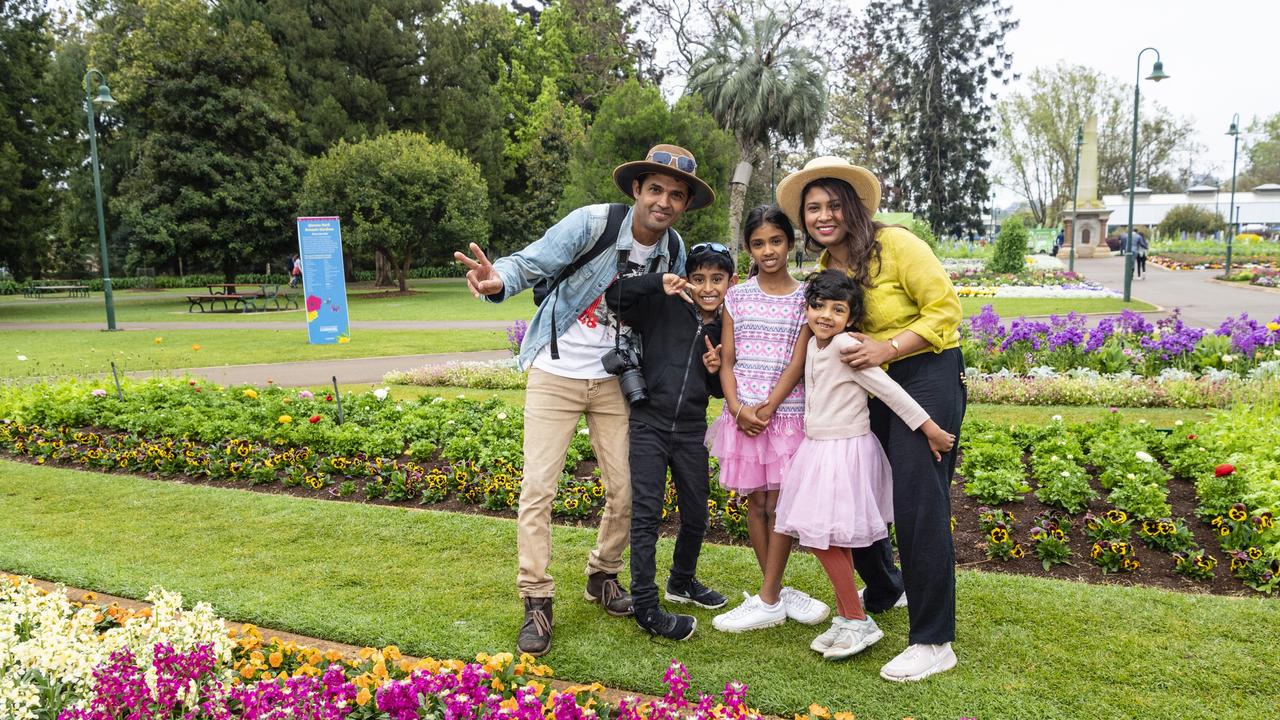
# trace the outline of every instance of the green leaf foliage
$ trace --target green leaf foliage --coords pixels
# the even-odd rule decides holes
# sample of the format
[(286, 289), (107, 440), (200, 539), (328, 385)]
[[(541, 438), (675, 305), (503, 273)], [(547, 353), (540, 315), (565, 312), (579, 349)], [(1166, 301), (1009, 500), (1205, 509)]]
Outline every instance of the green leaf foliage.
[(996, 248), (992, 259), (987, 263), (987, 269), (992, 272), (1003, 273), (1014, 273), (1023, 269), (1025, 265), (1025, 257), (1029, 235), (1019, 218), (1010, 218), (1005, 221), (997, 238)]
[(472, 242), (483, 242), (488, 234), (486, 186), (478, 168), (461, 154), (418, 133), (398, 132), (355, 143), (340, 141), (328, 153), (310, 162), (301, 191), (301, 210), (307, 214), (333, 214), (344, 218), (346, 244), (357, 254), (383, 253), (396, 269), (401, 291), (407, 290), (407, 273), (412, 264), (444, 264), (453, 250)]

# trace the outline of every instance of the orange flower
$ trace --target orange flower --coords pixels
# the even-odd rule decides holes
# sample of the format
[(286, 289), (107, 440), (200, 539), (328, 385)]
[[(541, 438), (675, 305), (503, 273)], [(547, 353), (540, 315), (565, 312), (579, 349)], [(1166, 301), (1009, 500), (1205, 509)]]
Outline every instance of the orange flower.
[(279, 668), (283, 661), (283, 654), (279, 651), (274, 651), (268, 658), (270, 666), (273, 668)]
[(359, 706), (365, 706), (370, 702), (372, 695), (367, 688), (362, 688), (358, 693), (356, 697), (356, 701)]

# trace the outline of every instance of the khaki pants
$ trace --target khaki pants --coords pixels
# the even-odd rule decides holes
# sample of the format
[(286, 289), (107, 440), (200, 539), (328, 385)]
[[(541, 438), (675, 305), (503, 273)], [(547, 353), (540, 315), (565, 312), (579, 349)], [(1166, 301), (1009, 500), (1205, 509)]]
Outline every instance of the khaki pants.
[(528, 376), (524, 417), (524, 473), (518, 511), (518, 544), (519, 564), (517, 587), (521, 597), (552, 597), (555, 583), (548, 571), (551, 559), (551, 526), (552, 506), (570, 442), (576, 432), (578, 419), (585, 413), (592, 444), (601, 470), (606, 494), (604, 511), (600, 521), (597, 542), (587, 561), (586, 572), (618, 573), (622, 566), (622, 553), (629, 541), (631, 502), (628, 420), (630, 411), (615, 377), (598, 380), (567, 379), (533, 367)]

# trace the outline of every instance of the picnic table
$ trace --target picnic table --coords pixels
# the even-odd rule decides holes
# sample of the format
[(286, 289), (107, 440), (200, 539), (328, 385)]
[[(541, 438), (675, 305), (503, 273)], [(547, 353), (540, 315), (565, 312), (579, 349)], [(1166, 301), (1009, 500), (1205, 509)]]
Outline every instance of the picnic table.
[(89, 287), (85, 285), (75, 284), (66, 284), (64, 285), (30, 285), (24, 286), (23, 291), (25, 297), (30, 298), (37, 298), (54, 295), (64, 292), (70, 297), (87, 297), (89, 292)]
[(296, 298), (286, 290), (282, 290), (279, 284), (264, 283), (260, 284), (246, 283), (207, 284), (208, 293), (189, 294), (185, 297), (189, 303), (188, 313), (192, 312), (198, 307), (201, 312), (214, 312), (216, 305), (220, 303), (224, 311), (236, 311), (247, 312), (259, 310), (267, 310), (270, 303), (276, 310), (299, 308)]

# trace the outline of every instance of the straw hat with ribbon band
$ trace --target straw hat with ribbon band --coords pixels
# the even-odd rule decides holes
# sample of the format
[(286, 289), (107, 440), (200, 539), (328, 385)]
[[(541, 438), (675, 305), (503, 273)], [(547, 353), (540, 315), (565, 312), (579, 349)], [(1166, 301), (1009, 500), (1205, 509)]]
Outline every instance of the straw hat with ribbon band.
[(696, 210), (712, 204), (715, 200), (715, 194), (709, 185), (696, 176), (697, 164), (693, 154), (681, 147), (665, 144), (658, 144), (650, 149), (645, 160), (625, 163), (615, 168), (613, 175), (616, 185), (625, 195), (634, 199), (633, 184), (641, 175), (658, 172), (674, 177), (688, 184), (692, 194), (685, 210)]
[(854, 165), (842, 158), (833, 156), (822, 156), (810, 160), (801, 170), (789, 175), (779, 182), (776, 191), (777, 203), (797, 227), (803, 228), (802, 193), (811, 182), (824, 178), (836, 178), (849, 183), (864, 206), (873, 215), (878, 209), (881, 197), (881, 184), (875, 175), (865, 168)]

